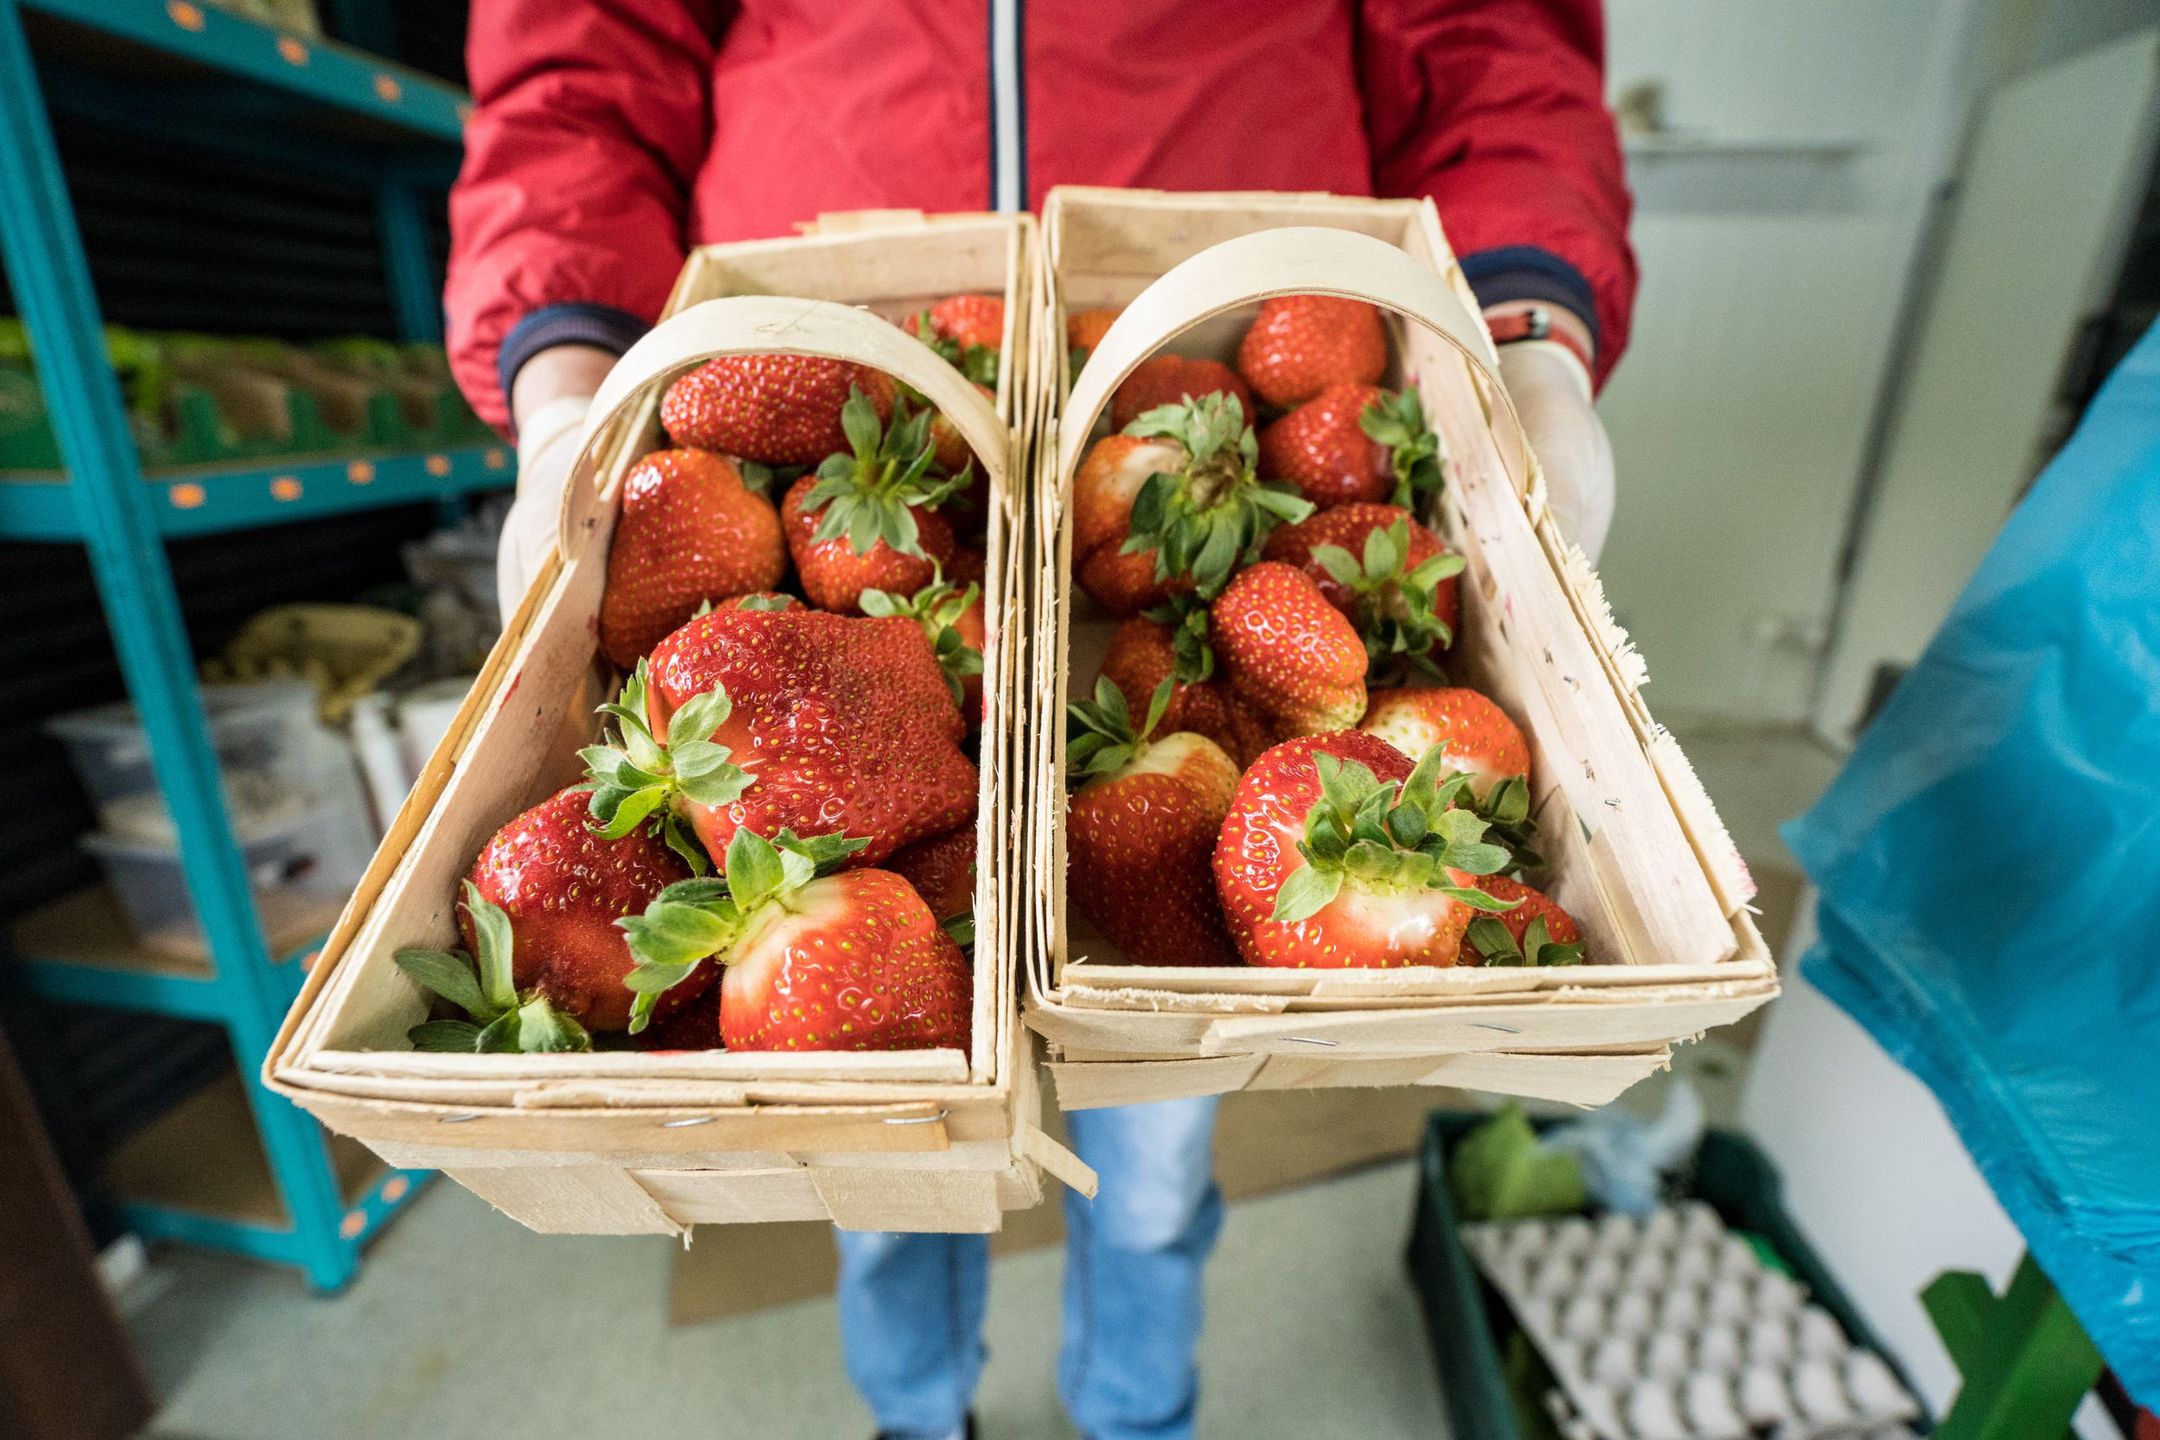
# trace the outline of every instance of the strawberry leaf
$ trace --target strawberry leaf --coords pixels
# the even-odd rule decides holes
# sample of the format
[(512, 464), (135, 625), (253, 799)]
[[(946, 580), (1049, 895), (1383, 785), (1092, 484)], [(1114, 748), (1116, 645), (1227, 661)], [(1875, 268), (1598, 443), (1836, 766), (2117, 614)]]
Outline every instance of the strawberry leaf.
[(800, 837), (791, 829), (783, 827), (774, 838), (775, 849), (807, 858), (813, 864), (815, 874), (830, 873), (848, 859), (866, 848), (870, 842), (867, 837), (850, 837), (840, 832), (811, 837)]
[(509, 917), (501, 907), (486, 899), (469, 879), (463, 886), (467, 910), (473, 922), (476, 942), (476, 958), (480, 989), (491, 1014), (512, 1009), (517, 1002), (512, 962), (513, 939)]
[(1345, 585), (1355, 585), (1363, 576), (1363, 571), (1357, 559), (1341, 547), (1333, 545), (1323, 545), (1312, 548), (1311, 557), (1333, 580)]
[(728, 847), (724, 867), (731, 893), (740, 909), (746, 912), (760, 904), (781, 888), (786, 878), (780, 855), (771, 842), (746, 827), (737, 829)]
[(964, 948), (970, 948), (975, 944), (976, 934), (975, 918), (971, 912), (964, 912), (947, 918), (941, 922), (941, 928), (958, 944)]
[(406, 1037), (416, 1051), (427, 1053), (476, 1053), (482, 1028), (473, 1022), (447, 1019), (427, 1021), (409, 1028)]
[(1277, 923), (1293, 924), (1308, 919), (1334, 900), (1339, 892), (1344, 877), (1340, 870), (1307, 865), (1294, 872), (1278, 891), (1270, 919)]
[(1476, 910), (1497, 913), (1511, 911), (1522, 902), (1511, 900), (1502, 900), (1478, 889), (1447, 885), (1434, 887), (1440, 893), (1460, 901)]
[(469, 1015), (492, 1017), (495, 1009), (484, 1000), (472, 958), (464, 953), (407, 947), (394, 954), (395, 964), (428, 990), (457, 1006)]
[(505, 1012), (481, 1028), (475, 1040), (475, 1049), (480, 1053), (517, 1053), (520, 1023), (517, 1011), (513, 1009)]
[(724, 687), (716, 683), (711, 690), (692, 698), (677, 709), (668, 721), (666, 743), (669, 750), (678, 752), (688, 743), (707, 741), (732, 714), (732, 703)]
[(518, 1008), (517, 1048), (524, 1054), (589, 1051), (592, 1047), (589, 1035), (577, 1020), (557, 1011), (546, 999), (536, 997)]
[(882, 430), (874, 405), (858, 386), (851, 385), (848, 399), (843, 406), (841, 415), (843, 430), (854, 454), (860, 458), (875, 458), (880, 445)]

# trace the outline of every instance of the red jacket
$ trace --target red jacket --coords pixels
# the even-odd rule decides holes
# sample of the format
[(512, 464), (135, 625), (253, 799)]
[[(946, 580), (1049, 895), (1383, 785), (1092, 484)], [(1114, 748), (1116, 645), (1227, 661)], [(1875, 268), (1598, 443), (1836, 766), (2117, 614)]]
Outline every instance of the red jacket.
[(1600, 0), (740, 0), (474, 0), (467, 55), (476, 104), (451, 209), (453, 240), (446, 300), (451, 358), (461, 385), (483, 417), (505, 426), (505, 381), (531, 352), (568, 339), (623, 347), (657, 316), (690, 244), (783, 234), (817, 213), (884, 206), (956, 211), (1036, 206), (1054, 183), (1430, 195), (1482, 301), (1535, 298), (1566, 305), (1593, 325), (1600, 379), (1623, 348), (1635, 282), (1619, 143), (1602, 98), (1603, 34)]

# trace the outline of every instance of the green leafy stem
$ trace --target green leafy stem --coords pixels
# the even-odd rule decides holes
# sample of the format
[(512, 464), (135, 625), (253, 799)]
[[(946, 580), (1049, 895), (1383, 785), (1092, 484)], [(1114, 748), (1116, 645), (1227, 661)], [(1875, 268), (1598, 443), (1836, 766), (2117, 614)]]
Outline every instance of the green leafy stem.
[(477, 959), (463, 951), (405, 948), (394, 954), (395, 963), (427, 990), (461, 1008), (467, 1019), (431, 1019), (409, 1029), (408, 1038), (416, 1050), (446, 1053), (541, 1053), (591, 1050), (590, 1036), (576, 1019), (558, 1011), (538, 990), (518, 993), (514, 980), (511, 925), (508, 914), (468, 881), (464, 885), (465, 905), (473, 921)]
[(621, 839), (648, 822), (698, 876), (711, 867), (683, 811), (683, 803), (712, 807), (734, 803), (754, 781), (752, 776), (733, 763), (731, 749), (710, 738), (732, 714), (732, 702), (721, 685), (682, 704), (669, 718), (664, 738), (653, 735), (648, 718), (650, 678), (647, 663), (642, 659), (623, 685), (617, 699), (598, 708), (614, 721), (614, 739), (578, 752), (586, 765), (592, 823), (603, 839)]

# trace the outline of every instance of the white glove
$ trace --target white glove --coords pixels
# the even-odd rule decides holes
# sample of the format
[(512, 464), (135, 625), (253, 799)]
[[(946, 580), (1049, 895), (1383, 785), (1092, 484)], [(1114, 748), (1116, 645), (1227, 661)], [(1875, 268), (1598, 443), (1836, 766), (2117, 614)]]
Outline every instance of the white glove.
[(498, 601), (505, 624), (514, 613), (544, 559), (557, 542), (563, 492), (577, 453), (591, 396), (564, 396), (548, 402), (520, 427), (517, 450), (517, 490), (500, 538), (497, 561)]
[(1524, 340), (1499, 347), (1500, 374), (1545, 475), (1549, 507), (1560, 530), (1595, 562), (1607, 537), (1615, 507), (1615, 466), (1609, 440), (1592, 403), (1591, 377), (1577, 356), (1563, 344), (1544, 340)]

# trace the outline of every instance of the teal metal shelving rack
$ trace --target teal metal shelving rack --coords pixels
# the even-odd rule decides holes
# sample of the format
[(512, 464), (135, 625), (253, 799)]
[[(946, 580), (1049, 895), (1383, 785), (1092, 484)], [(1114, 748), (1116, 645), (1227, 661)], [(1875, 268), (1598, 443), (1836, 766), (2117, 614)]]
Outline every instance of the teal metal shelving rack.
[[(150, 738), (155, 771), (178, 830), (185, 874), (213, 959), (200, 969), (129, 959), (123, 937), (99, 933), (101, 910), (95, 893), (59, 902), (16, 934), (21, 969), (31, 987), (53, 998), (218, 1021), (229, 1034), (285, 1224), (164, 1204), (126, 1204), (127, 1219), (143, 1235), (206, 1244), (298, 1266), (317, 1290), (337, 1290), (356, 1272), (361, 1245), (418, 1190), (419, 1174), (389, 1171), (344, 1184), (316, 1122), (258, 1085), (257, 1073), (319, 936), (265, 936), (230, 825), (164, 542), (169, 539), (461, 494), (511, 484), (511, 458), (502, 447), (332, 457), (144, 475), (103, 340), (102, 317), (54, 139), (48, 105), (275, 164), (337, 167), (366, 177), (376, 195), (386, 277), (404, 339), (440, 339), (439, 307), (429, 266), (421, 196), (452, 173), (466, 102), (456, 88), (353, 49), (282, 32), (189, 0), (0, 0), (0, 252), (28, 333), (67, 471), (61, 482), (0, 482), (0, 537), (84, 545), (128, 688)], [(33, 39), (54, 83), (49, 97), (33, 58)]]

